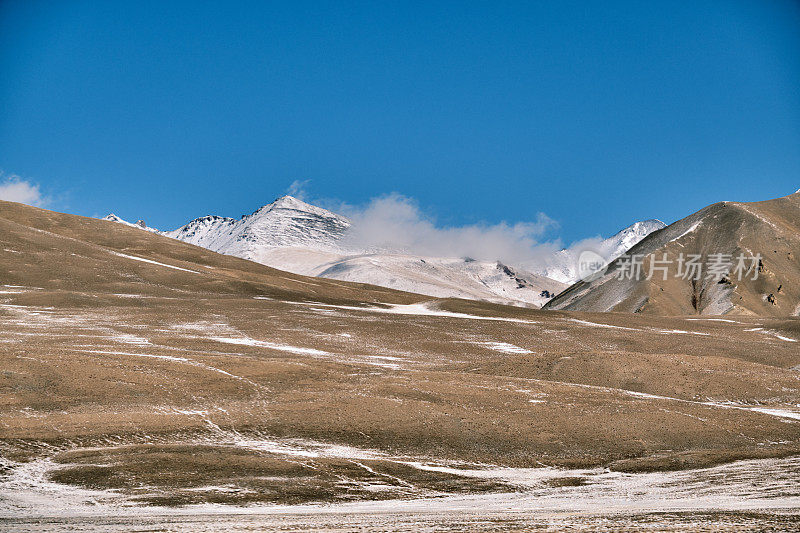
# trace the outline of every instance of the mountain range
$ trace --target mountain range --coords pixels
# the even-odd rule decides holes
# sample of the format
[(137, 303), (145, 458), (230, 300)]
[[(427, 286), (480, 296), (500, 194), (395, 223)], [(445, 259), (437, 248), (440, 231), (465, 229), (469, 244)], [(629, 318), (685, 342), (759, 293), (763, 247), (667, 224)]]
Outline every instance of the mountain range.
[[(367, 249), (348, 239), (351, 222), (348, 218), (289, 196), (284, 196), (239, 219), (212, 215), (198, 218), (175, 230), (159, 232), (140, 221), (134, 224), (112, 214), (104, 219), (161, 234), (217, 252), (242, 258), (298, 274), (370, 284), (437, 297), (453, 297), (539, 307), (577, 280), (577, 250), (569, 249), (560, 250), (540, 260), (511, 265), (501, 261), (489, 261), (465, 257), (434, 257), (417, 255), (403, 251)], [(610, 261), (622, 254), (648, 234), (666, 226), (657, 219), (636, 223), (605, 240), (598, 239), (591, 241), (591, 248)]]
[[(614, 311), (663, 315), (721, 315), (798, 316), (800, 307), (800, 191), (782, 198), (754, 203), (718, 202), (668, 226), (657, 220), (639, 221), (607, 239), (590, 239), (550, 254), (538, 260), (513, 264), (462, 257), (429, 257), (394, 251), (359, 248), (348, 237), (352, 222), (345, 217), (286, 195), (240, 219), (214, 216), (200, 217), (173, 231), (160, 232), (139, 221), (135, 225), (110, 214), (106, 219), (298, 274), (376, 285), (430, 296), (463, 298), (557, 310), (600, 312)], [(579, 255), (587, 249), (605, 260), (607, 270), (591, 279), (581, 280), (578, 270)], [(688, 272), (686, 261), (693, 257), (698, 269), (710, 268), (710, 260), (722, 261), (723, 274)], [(637, 276), (629, 275), (632, 263), (639, 263)]]

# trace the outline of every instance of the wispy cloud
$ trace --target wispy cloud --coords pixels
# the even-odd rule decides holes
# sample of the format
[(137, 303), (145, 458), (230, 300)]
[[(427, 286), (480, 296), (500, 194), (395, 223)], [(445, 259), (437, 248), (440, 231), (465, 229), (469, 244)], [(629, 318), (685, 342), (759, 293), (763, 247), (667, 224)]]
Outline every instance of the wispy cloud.
[(553, 252), (561, 246), (559, 242), (539, 242), (540, 238), (549, 230), (557, 227), (557, 223), (543, 213), (538, 213), (535, 220), (526, 222), (453, 226), (441, 226), (432, 218), (424, 215), (413, 199), (397, 194), (391, 194), (373, 199), (366, 205), (361, 207), (339, 205), (336, 210), (349, 218), (353, 224), (346, 238), (347, 244), (361, 249), (392, 251), (428, 256), (451, 257), (470, 257), (489, 261), (520, 262), (534, 261)]
[(17, 202), (40, 207), (47, 205), (50, 200), (41, 193), (39, 185), (15, 175), (11, 175), (4, 178), (0, 173), (0, 200)]
[(304, 201), (307, 197), (306, 189), (311, 180), (308, 179), (304, 180), (294, 180), (289, 186), (286, 191), (287, 194), (297, 198)]

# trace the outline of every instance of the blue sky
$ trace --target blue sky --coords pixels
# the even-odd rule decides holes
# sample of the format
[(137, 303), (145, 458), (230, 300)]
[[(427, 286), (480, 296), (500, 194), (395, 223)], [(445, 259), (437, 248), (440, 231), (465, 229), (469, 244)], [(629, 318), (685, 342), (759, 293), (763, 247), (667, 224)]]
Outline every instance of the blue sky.
[(608, 235), (638, 219), (657, 218), (670, 222), (718, 200), (755, 201), (784, 195), (800, 188), (800, 4), (792, 1), (594, 2), (107, 2), (4, 0), (0, 5), (0, 169), (38, 186), (53, 209), (92, 216), (112, 212), (168, 230), (205, 213), (240, 216), (283, 194), (294, 180), (305, 181), (307, 198), (358, 205), (394, 191), (412, 199), (440, 225), (536, 221), (542, 212), (559, 223), (547, 235), (567, 242), (599, 234)]

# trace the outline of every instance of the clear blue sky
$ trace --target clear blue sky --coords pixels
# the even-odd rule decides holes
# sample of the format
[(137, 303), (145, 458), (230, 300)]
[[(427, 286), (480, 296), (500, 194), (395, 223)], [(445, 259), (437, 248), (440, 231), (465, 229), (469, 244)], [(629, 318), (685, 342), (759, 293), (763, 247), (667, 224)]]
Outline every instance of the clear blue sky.
[(564, 242), (599, 233), (607, 235), (636, 220), (655, 217), (670, 222), (717, 200), (759, 200), (788, 194), (800, 187), (800, 3), (794, 1), (468, 2), (107, 2), (4, 0), (0, 4), (0, 169), (40, 184), (55, 209), (86, 215), (116, 214), (168, 229), (209, 212), (238, 217), (281, 195), (293, 180), (308, 180), (311, 198), (336, 198), (356, 205), (392, 190), (414, 198), (443, 224), (534, 220), (540, 211), (559, 221)]

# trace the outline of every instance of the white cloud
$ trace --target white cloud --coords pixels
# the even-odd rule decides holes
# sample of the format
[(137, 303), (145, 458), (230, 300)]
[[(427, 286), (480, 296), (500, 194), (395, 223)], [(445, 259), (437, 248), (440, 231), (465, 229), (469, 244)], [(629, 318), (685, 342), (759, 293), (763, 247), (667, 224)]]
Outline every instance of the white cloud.
[(417, 255), (447, 257), (468, 257), (491, 261), (498, 260), (511, 263), (533, 261), (548, 255), (560, 247), (558, 242), (539, 243), (538, 239), (548, 230), (556, 227), (557, 223), (542, 212), (537, 214), (535, 221), (510, 224), (504, 222), (492, 225), (483, 224), (443, 227), (422, 213), (414, 200), (397, 193), (373, 199), (364, 207), (340, 206), (338, 211), (350, 218), (353, 224), (347, 238), (347, 244), (360, 248), (409, 253)]
[(40, 207), (46, 205), (48, 200), (42, 194), (38, 184), (34, 184), (15, 175), (11, 175), (0, 182), (0, 200), (17, 202)]
[(304, 200), (307, 196), (306, 189), (311, 180), (294, 180), (287, 189), (287, 194), (292, 196), (300, 200)]

